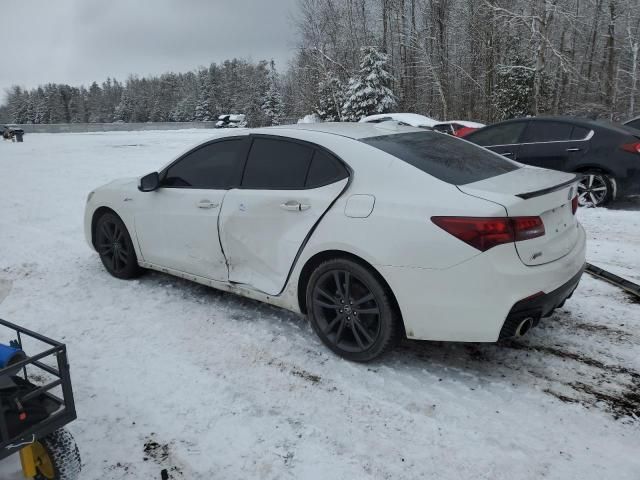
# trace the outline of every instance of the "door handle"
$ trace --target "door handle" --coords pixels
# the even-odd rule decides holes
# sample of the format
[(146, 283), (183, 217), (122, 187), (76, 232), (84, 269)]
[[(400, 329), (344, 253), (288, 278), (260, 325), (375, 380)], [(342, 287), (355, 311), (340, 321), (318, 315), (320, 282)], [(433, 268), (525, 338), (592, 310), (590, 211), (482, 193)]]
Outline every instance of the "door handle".
[(297, 201), (293, 200), (290, 200), (286, 202), (281, 204), (280, 203), (280, 208), (290, 211), (301, 211), (308, 210), (312, 206), (308, 204), (303, 204)]
[(567, 148), (566, 151), (569, 152), (577, 152), (581, 150), (580, 148), (574, 147), (570, 147), (572, 148)]
[(205, 209), (210, 209), (218, 207), (219, 204), (208, 200), (203, 200), (197, 203), (198, 208)]
[(513, 156), (513, 152), (505, 152), (500, 154), (503, 156)]

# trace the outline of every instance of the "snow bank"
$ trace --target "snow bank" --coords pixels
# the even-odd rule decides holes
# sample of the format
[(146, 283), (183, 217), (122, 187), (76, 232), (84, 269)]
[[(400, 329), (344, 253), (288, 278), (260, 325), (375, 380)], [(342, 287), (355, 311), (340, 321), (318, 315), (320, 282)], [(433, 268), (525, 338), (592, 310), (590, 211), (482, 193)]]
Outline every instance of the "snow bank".
[(297, 121), (298, 124), (303, 124), (318, 123), (322, 122), (322, 120), (318, 115), (314, 114), (308, 114), (310, 115), (306, 115), (302, 118)]

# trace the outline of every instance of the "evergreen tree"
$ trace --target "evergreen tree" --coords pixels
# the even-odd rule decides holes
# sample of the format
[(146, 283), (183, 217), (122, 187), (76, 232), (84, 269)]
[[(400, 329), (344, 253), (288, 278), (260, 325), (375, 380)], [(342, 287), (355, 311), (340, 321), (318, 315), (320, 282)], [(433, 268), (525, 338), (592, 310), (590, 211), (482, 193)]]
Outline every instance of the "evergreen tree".
[(40, 124), (45, 123), (48, 115), (46, 101), (44, 92), (42, 87), (38, 87), (33, 96), (33, 120), (32, 118), (34, 124)]
[(211, 83), (208, 70), (203, 69), (198, 72), (198, 97), (195, 108), (194, 117), (195, 121), (212, 121), (212, 114), (210, 108), (210, 101), (209, 103)]
[[(533, 95), (536, 72), (532, 64), (526, 59), (518, 55), (512, 55), (508, 65), (498, 65), (496, 73), (496, 86), (492, 98), (492, 102), (499, 120), (530, 116), (534, 114), (533, 103)], [(548, 77), (543, 76), (541, 83), (541, 97), (538, 101), (538, 105), (544, 109), (548, 95), (549, 87)]]
[(252, 127), (256, 127), (268, 125), (270, 120), (263, 111), (262, 107), (268, 88), (268, 63), (264, 61), (259, 62), (256, 66), (244, 61), (237, 61), (237, 68), (236, 72), (244, 79), (236, 90), (235, 101), (231, 106), (232, 110), (224, 113), (241, 113), (246, 114), (247, 126)]
[(134, 107), (129, 86), (123, 90), (120, 101), (116, 107), (114, 114), (115, 120), (120, 121), (129, 122), (136, 121), (132, 119), (134, 115)]
[(188, 122), (194, 120), (194, 117), (197, 106), (196, 103), (196, 99), (193, 95), (189, 95), (181, 100), (179, 102), (171, 113), (170, 120), (176, 122)]
[(104, 121), (103, 119), (102, 102), (103, 98), (102, 91), (100, 87), (97, 82), (93, 82), (89, 88), (87, 102), (89, 112), (88, 121), (91, 123), (100, 123)]
[(388, 55), (381, 52), (375, 47), (362, 47), (361, 52), (361, 62), (358, 74), (350, 80), (346, 95), (346, 100), (342, 108), (343, 120), (352, 121), (357, 121), (366, 116), (390, 111), (398, 103), (391, 89), (392, 77), (388, 70)]
[(262, 105), (262, 111), (267, 118), (271, 125), (280, 125), (284, 117), (284, 105), (280, 88), (279, 77), (275, 68), (275, 65), (272, 59), (270, 66), (270, 69), (268, 73), (268, 88), (266, 92), (265, 99)]
[(344, 87), (339, 78), (330, 73), (326, 73), (325, 78), (318, 83), (317, 103), (315, 107), (315, 111), (320, 118), (324, 121), (342, 121), (341, 110), (345, 102), (345, 94)]
[(18, 86), (15, 86), (7, 93), (8, 97), (8, 107), (13, 123), (28, 123), (27, 112), (27, 97), (25, 92)]

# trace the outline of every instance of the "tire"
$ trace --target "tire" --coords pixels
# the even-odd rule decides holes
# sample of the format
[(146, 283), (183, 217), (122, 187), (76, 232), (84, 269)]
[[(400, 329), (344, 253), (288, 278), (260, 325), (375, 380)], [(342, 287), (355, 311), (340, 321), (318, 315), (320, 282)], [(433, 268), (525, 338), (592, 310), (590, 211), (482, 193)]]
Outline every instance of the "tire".
[(306, 301), (308, 316), (312, 327), (323, 343), (335, 353), (346, 359), (359, 362), (367, 362), (379, 357), (393, 348), (400, 336), (399, 316), (396, 311), (387, 288), (370, 270), (351, 260), (338, 258), (323, 262), (312, 272), (307, 286)]
[(133, 243), (125, 225), (119, 217), (113, 213), (109, 212), (102, 215), (97, 221), (95, 233), (95, 245), (104, 266), (109, 273), (113, 276), (120, 279), (130, 279), (138, 277), (142, 273), (142, 269), (139, 267)]
[(600, 207), (609, 203), (613, 198), (614, 192), (613, 179), (603, 172), (594, 170), (583, 172), (584, 176), (578, 186), (578, 201), (580, 206), (585, 207)]
[(72, 435), (65, 429), (59, 429), (38, 441), (34, 446), (40, 454), (45, 456), (44, 463), (37, 467), (38, 473), (33, 480), (78, 480), (81, 470), (81, 460), (78, 448)]

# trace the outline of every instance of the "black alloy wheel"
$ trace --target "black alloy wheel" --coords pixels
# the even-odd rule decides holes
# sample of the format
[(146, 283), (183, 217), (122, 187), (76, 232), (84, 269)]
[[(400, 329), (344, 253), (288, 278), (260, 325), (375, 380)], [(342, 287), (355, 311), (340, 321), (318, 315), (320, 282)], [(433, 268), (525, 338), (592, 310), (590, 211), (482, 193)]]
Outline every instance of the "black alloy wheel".
[(399, 335), (396, 315), (387, 290), (371, 272), (359, 264), (345, 259), (336, 259), (321, 264), (311, 276), (307, 290), (307, 303), (310, 320), (314, 329), (324, 343), (336, 353), (348, 359), (358, 361), (369, 361), (381, 355), (394, 345)]
[(121, 219), (113, 213), (105, 213), (98, 221), (96, 226), (95, 241), (95, 245), (103, 264), (109, 273), (115, 277), (122, 279), (128, 279), (137, 277), (142, 272), (138, 264), (136, 254), (131, 239), (125, 226)]
[(580, 206), (585, 207), (599, 207), (604, 205), (611, 200), (613, 193), (613, 188), (611, 179), (605, 173), (594, 171), (590, 171), (585, 173), (578, 185), (578, 201)]

